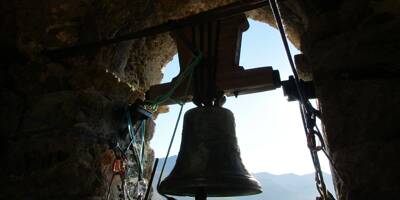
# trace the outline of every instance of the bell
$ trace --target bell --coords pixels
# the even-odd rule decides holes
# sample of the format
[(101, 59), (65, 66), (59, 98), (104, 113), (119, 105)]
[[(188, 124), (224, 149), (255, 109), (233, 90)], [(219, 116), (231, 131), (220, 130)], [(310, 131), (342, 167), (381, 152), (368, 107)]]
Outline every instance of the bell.
[(201, 195), (213, 197), (236, 196), (250, 195), (257, 194), (262, 192), (260, 184), (245, 168), (240, 157), (240, 152), (235, 133), (235, 125), (233, 113), (229, 110), (221, 107), (198, 107), (185, 112), (181, 146), (175, 166), (170, 175), (161, 182), (158, 189), (161, 194), (165, 194), (181, 196), (194, 196)]

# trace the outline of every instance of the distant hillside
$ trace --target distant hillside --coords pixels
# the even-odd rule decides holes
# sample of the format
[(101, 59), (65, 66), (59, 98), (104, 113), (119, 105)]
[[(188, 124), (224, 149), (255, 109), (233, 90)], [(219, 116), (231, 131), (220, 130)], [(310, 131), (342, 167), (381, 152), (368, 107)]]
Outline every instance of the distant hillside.
[[(261, 184), (263, 189), (263, 193), (256, 195), (239, 197), (219, 198), (207, 198), (213, 200), (311, 200), (316, 198), (317, 192), (315, 187), (314, 174), (298, 175), (292, 174), (274, 175), (266, 172), (253, 174), (256, 178)], [(173, 168), (176, 161), (177, 156), (173, 156), (168, 159), (164, 173), (164, 177), (168, 175)], [(334, 192), (333, 187), (331, 180), (331, 175), (324, 173), (324, 178), (326, 182), (328, 189), (332, 192)], [(153, 184), (154, 189), (157, 183), (160, 172), (164, 159), (160, 159), (158, 167), (156, 173), (155, 180)], [(152, 200), (166, 200), (156, 192), (153, 196)], [(187, 197), (178, 197), (175, 199), (182, 200), (192, 200), (195, 198)]]

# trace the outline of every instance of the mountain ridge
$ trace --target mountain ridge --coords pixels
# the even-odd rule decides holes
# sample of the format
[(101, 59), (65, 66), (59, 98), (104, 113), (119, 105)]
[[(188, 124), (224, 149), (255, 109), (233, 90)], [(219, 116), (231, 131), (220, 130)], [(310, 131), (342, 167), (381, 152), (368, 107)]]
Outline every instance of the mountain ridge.
[[(214, 200), (307, 200), (314, 199), (318, 194), (315, 187), (314, 173), (300, 175), (289, 173), (277, 175), (267, 172), (259, 172), (257, 173), (253, 173), (253, 175), (261, 184), (263, 189), (263, 193), (256, 195), (249, 196), (231, 197), (221, 197), (219, 198), (211, 197), (207, 199)], [(163, 200), (166, 199), (159, 194), (155, 190), (159, 177), (161, 168), (164, 162), (164, 158), (160, 158), (153, 184), (154, 194), (151, 200)], [(173, 168), (177, 158), (177, 156), (172, 156), (168, 158), (164, 172), (163, 177), (167, 177)], [(326, 182), (328, 190), (334, 193), (332, 181), (327, 181), (331, 179), (331, 174), (323, 173), (324, 179), (327, 180)], [(176, 197), (177, 200), (192, 200), (195, 198), (189, 197)]]

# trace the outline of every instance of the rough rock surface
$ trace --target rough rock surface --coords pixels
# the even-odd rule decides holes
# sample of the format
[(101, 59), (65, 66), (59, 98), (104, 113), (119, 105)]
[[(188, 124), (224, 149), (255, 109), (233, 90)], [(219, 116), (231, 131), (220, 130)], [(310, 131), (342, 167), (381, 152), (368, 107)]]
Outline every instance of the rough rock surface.
[[(111, 166), (114, 156), (108, 148), (107, 141), (110, 136), (126, 130), (126, 119), (124, 113), (128, 104), (133, 102), (144, 91), (161, 80), (161, 70), (177, 51), (169, 34), (162, 34), (99, 48), (89, 49), (54, 55), (42, 54), (43, 49), (64, 47), (101, 39), (110, 38), (227, 4), (234, 0), (207, 1), (203, 0), (117, 0), (71, 0), (51, 1), (33, 0), (29, 1), (11, 0), (0, 2), (0, 41), (2, 56), (0, 63), (0, 112), (1, 148), (5, 159), (0, 170), (2, 177), (0, 199), (104, 199), (111, 176)], [(301, 1), (288, 0), (279, 2), (289, 39), (304, 52), (311, 66), (322, 111), (328, 143), (336, 171), (336, 187), (339, 199), (375, 199), (384, 194), (394, 198), (399, 189), (398, 176), (399, 162), (396, 155), (399, 150), (398, 124), (396, 120), (399, 112), (399, 67), (400, 21), (399, 16), (400, 4), (395, 0)], [(274, 25), (272, 15), (267, 7), (246, 13), (249, 17)], [(152, 148), (146, 148), (146, 175), (148, 175), (153, 159)], [(146, 143), (152, 138), (154, 123), (148, 123)]]
[(313, 69), (317, 92), (321, 106), (327, 139), (334, 166), (333, 171), (336, 175), (336, 188), (339, 199), (380, 199), (384, 196), (389, 199), (397, 199), (396, 191), (400, 191), (400, 186), (395, 177), (399, 177), (399, 173), (396, 169), (400, 167), (400, 163), (395, 152), (400, 152), (399, 137), (400, 126), (396, 121), (400, 112), (400, 92), (399, 82), (400, 68), (396, 61), (399, 57), (400, 37), (398, 33), (400, 29), (400, 4), (396, 1), (353, 1), (345, 1), (337, 9), (331, 10), (310, 19), (310, 30), (303, 39), (303, 52), (308, 55)]

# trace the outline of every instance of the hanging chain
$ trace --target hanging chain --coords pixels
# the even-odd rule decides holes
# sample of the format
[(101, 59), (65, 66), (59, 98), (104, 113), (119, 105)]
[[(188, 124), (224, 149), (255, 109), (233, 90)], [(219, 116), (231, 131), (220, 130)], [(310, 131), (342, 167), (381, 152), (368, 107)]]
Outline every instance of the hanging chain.
[[(310, 109), (307, 109), (305, 105), (300, 103), (300, 109), (303, 123), (306, 134), (308, 148), (309, 148), (312, 160), (315, 170), (315, 175), (316, 187), (320, 197), (317, 197), (317, 200), (321, 199), (322, 200), (333, 200), (335, 199), (331, 193), (327, 189), (324, 180), (319, 158), (317, 153), (322, 150), (322, 151), (326, 152), (326, 148), (324, 139), (321, 134), (316, 123), (316, 115), (314, 112), (310, 112)], [(331, 161), (327, 153), (328, 161)], [(308, 100), (306, 103), (309, 104)], [(307, 105), (308, 107), (312, 105)]]
[[(318, 151), (323, 151), (327, 157), (331, 164), (331, 166), (334, 166), (332, 161), (327, 153), (324, 139), (316, 124), (316, 119), (319, 114), (317, 110), (313, 108), (310, 102), (305, 98), (303, 90), (299, 82), (299, 78), (291, 54), (282, 21), (278, 6), (277, 0), (269, 0), (270, 6), (278, 27), (282, 40), (288, 59), (290, 65), (295, 79), (295, 83), (299, 98), (299, 102), (301, 115), (305, 133), (306, 133), (307, 143), (315, 170), (315, 176), (316, 186), (320, 196), (316, 200), (335, 200), (334, 196), (327, 190), (324, 180), (322, 172), (318, 155)], [(317, 145), (317, 139), (318, 137), (319, 145)]]

